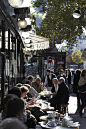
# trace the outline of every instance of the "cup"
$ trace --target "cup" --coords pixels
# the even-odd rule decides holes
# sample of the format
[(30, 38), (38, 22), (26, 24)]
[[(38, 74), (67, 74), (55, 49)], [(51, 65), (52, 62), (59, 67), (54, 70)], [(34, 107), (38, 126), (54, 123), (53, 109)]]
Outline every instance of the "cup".
[(48, 117), (52, 117), (52, 113), (50, 113), (49, 112)]

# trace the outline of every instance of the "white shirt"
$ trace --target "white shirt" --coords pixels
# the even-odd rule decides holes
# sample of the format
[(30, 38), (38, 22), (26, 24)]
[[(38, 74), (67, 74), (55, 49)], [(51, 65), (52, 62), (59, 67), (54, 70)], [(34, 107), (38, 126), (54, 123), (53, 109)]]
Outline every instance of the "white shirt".
[[(45, 84), (45, 87), (48, 83), (48, 80), (46, 75), (45, 80), (44, 86)], [(52, 78), (52, 74), (49, 74), (50, 81)]]
[(56, 87), (54, 83), (55, 91), (57, 93), (59, 87), (58, 83)]

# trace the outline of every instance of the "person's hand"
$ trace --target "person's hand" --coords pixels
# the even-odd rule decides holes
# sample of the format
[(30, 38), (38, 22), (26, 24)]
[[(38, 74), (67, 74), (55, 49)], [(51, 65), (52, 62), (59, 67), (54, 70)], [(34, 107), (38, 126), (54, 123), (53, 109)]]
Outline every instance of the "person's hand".
[(40, 86), (42, 91), (45, 89), (43, 87), (40, 83), (39, 86)]
[(27, 108), (27, 110), (31, 111), (33, 108), (32, 106), (28, 105)]
[(56, 94), (56, 92), (53, 92), (54, 97)]
[(33, 118), (31, 119), (36, 120), (35, 115), (34, 117), (31, 113), (30, 118)]

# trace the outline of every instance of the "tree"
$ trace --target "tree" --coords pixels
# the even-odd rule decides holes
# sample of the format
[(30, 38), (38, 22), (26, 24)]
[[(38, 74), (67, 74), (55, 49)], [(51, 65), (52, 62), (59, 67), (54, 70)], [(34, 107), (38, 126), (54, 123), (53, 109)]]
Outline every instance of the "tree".
[(79, 64), (83, 62), (82, 58), (81, 60), (82, 55), (81, 51), (76, 49), (74, 53), (72, 55), (72, 60), (74, 63)]
[(70, 47), (74, 46), (77, 43), (76, 38), (76, 37), (81, 35), (83, 31), (82, 27), (85, 27), (85, 20), (84, 15), (84, 11), (81, 7), (82, 15), (79, 19), (74, 19), (72, 15), (73, 11), (79, 7), (79, 6), (84, 7), (84, 9), (86, 8), (86, 4), (85, 0), (81, 1), (82, 0), (36, 0), (35, 4), (34, 2), (34, 7), (40, 8), (39, 7), (42, 9), (38, 12), (46, 13), (46, 15), (41, 24), (40, 23), (40, 28), (37, 27), (36, 30), (37, 34), (41, 35), (50, 39), (50, 42), (56, 43), (60, 43), (65, 40), (68, 41), (67, 46)]

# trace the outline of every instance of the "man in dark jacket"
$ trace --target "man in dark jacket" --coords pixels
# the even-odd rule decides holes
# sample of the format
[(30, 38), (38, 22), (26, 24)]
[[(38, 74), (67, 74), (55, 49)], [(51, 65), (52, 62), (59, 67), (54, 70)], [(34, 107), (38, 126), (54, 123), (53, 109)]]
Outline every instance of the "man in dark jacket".
[(63, 104), (67, 104), (69, 99), (69, 89), (67, 85), (65, 83), (65, 79), (62, 77), (59, 78), (59, 83), (58, 90), (56, 94), (53, 98), (50, 99), (51, 106), (53, 106), (56, 110), (56, 107), (59, 112), (60, 110), (60, 105)]
[(56, 75), (51, 73), (51, 72), (48, 68), (46, 71), (46, 75), (47, 74), (45, 78), (45, 82), (44, 85), (48, 87), (46, 88), (50, 91), (51, 91), (53, 84), (53, 80), (52, 82), (53, 78), (56, 78)]

